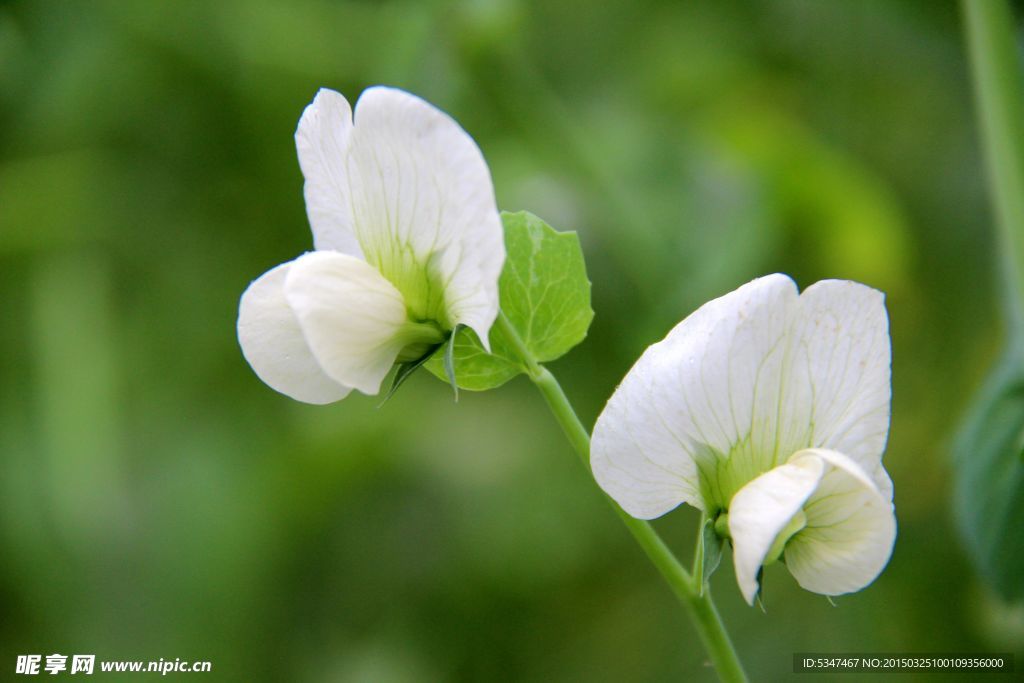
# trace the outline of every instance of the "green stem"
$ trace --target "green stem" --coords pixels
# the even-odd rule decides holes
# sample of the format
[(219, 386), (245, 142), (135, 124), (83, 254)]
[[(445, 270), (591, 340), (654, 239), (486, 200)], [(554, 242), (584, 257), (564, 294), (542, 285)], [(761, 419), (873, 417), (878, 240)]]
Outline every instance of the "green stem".
[(1018, 344), (1024, 337), (1024, 76), (1021, 71), (1014, 30), (1014, 17), (1008, 4), (1003, 0), (962, 0), (968, 52), (973, 71), (976, 103), (989, 178), (989, 184), (997, 226), (997, 248), (1004, 261), (1003, 265), (1007, 283), (1006, 312), (1012, 344)]
[[(707, 585), (703, 591), (648, 522), (631, 517), (609, 497), (604, 496), (680, 601), (687, 609), (698, 631), (700, 637), (721, 680), (730, 682), (747, 680), (734, 648), (715, 607)], [(589, 472), (590, 437), (554, 375), (536, 361), (514, 328), (503, 313), (499, 313), (497, 324), (523, 363), (527, 374), (540, 391), (571, 444)]]

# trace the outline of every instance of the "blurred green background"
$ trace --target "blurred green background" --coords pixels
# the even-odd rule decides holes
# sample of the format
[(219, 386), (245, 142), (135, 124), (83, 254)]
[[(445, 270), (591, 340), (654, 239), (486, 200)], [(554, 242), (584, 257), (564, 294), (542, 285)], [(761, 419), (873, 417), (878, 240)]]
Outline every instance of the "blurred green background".
[[(95, 653), (99, 659), (210, 659), (214, 681), (707, 681), (713, 677), (685, 614), (588, 480), (533, 388), (524, 380), (452, 403), (450, 388), (422, 372), (380, 410), (379, 399), (357, 395), (326, 408), (295, 403), (260, 384), (240, 355), (234, 332), (238, 298), (251, 279), (311, 247), (292, 135), (299, 115), (321, 85), (354, 97), (372, 83), (406, 87), (452, 114), (475, 137), (490, 164), (501, 208), (532, 210), (560, 229), (580, 231), (594, 287), (595, 323), (586, 342), (553, 367), (588, 425), (638, 354), (699, 304), (761, 274), (783, 270), (804, 286), (826, 277), (853, 278), (887, 291), (894, 348), (893, 422), (886, 462), (895, 482), (899, 535), (890, 567), (868, 590), (835, 601), (800, 590), (782, 567), (766, 571), (766, 614), (744, 605), (728, 565), (713, 581), (723, 617), (754, 680), (786, 679), (798, 651), (1015, 651), (1024, 666), (1024, 608), (999, 605), (973, 573), (951, 520), (948, 444), (957, 421), (1000, 347), (992, 236), (956, 3), (926, 0), (620, 1), (337, 2), (263, 0), (39, 2), (0, 2), (0, 671), (13, 676), (15, 654)], [(683, 558), (690, 558), (696, 514), (683, 508), (655, 523)]]

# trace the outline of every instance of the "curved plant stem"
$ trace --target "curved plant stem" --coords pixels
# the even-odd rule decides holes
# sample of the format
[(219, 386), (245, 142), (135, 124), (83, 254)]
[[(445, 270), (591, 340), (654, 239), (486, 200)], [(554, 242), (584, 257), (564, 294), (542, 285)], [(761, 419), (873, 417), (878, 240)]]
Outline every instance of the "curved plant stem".
[[(611, 499), (604, 496), (690, 615), (720, 679), (729, 682), (748, 681), (734, 648), (715, 607), (707, 586), (702, 590), (649, 523), (632, 517)], [(528, 376), (540, 391), (565, 434), (589, 472), (590, 437), (554, 375), (537, 362), (503, 313), (499, 313), (497, 324), (521, 360)]]
[(1001, 253), (1006, 281), (1006, 313), (1012, 345), (1019, 345), (1024, 338), (1024, 72), (1021, 67), (1012, 10), (1005, 0), (962, 0), (968, 52), (974, 78), (976, 106), (997, 228), (997, 248)]

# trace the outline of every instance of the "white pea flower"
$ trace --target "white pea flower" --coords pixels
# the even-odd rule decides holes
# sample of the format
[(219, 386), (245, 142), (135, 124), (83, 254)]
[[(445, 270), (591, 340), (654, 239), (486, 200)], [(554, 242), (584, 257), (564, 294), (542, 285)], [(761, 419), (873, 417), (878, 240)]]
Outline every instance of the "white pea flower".
[(448, 116), (421, 99), (397, 89), (376, 86), (363, 92), (353, 111), (341, 94), (322, 88), (303, 113), (295, 135), (300, 166), (305, 179), (304, 194), (315, 250), (274, 268), (255, 280), (241, 297), (237, 333), (244, 356), (258, 376), (273, 389), (305, 403), (324, 404), (342, 399), (353, 389), (375, 395), (393, 364), (417, 360), (444, 341), (459, 324), (473, 329), (485, 345), (498, 311), (498, 280), (505, 257), (502, 228), (488, 167), (473, 139)]
[(676, 326), (664, 340), (649, 347), (623, 380), (597, 421), (592, 441), (592, 468), (598, 484), (632, 516), (651, 520), (686, 502), (716, 519), (716, 530), (731, 538), (736, 577), (745, 599), (752, 604), (758, 591), (761, 566), (782, 559), (802, 588), (831, 596), (857, 591), (872, 582), (888, 562), (896, 535), (892, 484), (881, 463), (890, 421), (890, 342), (883, 294), (851, 281), (822, 280), (800, 294), (791, 278), (777, 274), (757, 279), (703, 306)]

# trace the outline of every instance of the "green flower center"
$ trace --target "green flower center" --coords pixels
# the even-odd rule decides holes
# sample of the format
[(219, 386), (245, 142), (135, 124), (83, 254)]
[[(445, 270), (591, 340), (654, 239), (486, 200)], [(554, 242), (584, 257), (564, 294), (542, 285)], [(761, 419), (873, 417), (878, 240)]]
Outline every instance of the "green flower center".
[(705, 502), (708, 514), (714, 515), (722, 511), (727, 511), (732, 498), (739, 490), (753, 479), (774, 467), (774, 455), (757, 452), (752, 446), (749, 437), (734, 446), (728, 454), (723, 454), (706, 445), (698, 444), (695, 449), (695, 458), (698, 468), (701, 496)]
[(402, 295), (411, 321), (434, 323), (443, 331), (450, 331), (454, 326), (449, 318), (445, 297), (446, 284), (440, 272), (438, 265), (441, 253), (433, 253), (428, 256), (425, 262), (414, 253), (411, 245), (406, 244), (388, 243), (386, 250), (368, 250), (367, 259)]
[(419, 321), (408, 320), (398, 332), (397, 339), (403, 346), (396, 359), (396, 363), (404, 363), (418, 360), (444, 342), (448, 335), (438, 324), (432, 321)]

